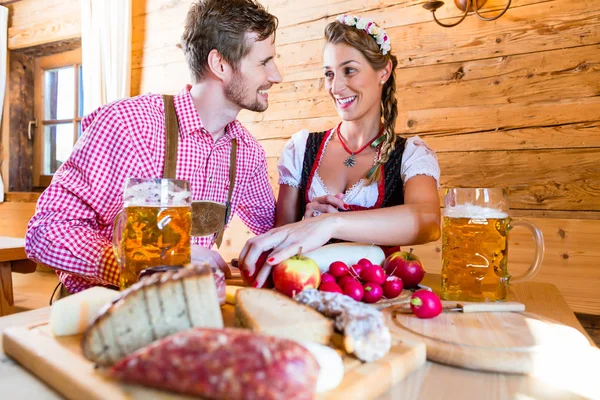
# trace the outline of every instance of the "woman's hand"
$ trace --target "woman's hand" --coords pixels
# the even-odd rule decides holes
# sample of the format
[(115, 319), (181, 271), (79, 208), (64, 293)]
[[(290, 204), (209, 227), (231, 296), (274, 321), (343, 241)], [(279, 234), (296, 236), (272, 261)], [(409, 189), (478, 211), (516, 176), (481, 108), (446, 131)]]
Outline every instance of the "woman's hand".
[(346, 210), (347, 206), (342, 200), (344, 195), (343, 193), (339, 193), (335, 195), (330, 195), (322, 196), (314, 198), (311, 202), (306, 205), (306, 211), (303, 218), (308, 219), (317, 216), (324, 213), (336, 213), (341, 209)]
[(335, 231), (337, 216), (328, 214), (276, 228), (262, 235), (253, 238), (248, 241), (240, 253), (239, 260), (240, 269), (246, 269), (251, 276), (255, 273), (257, 260), (262, 252), (272, 249), (267, 260), (257, 275), (254, 286), (262, 287), (269, 276), (273, 266), (297, 254), (301, 247), (303, 253), (319, 248), (331, 239)]
[(220, 269), (224, 274), (226, 278), (231, 278), (231, 271), (229, 266), (223, 259), (220, 254), (214, 251), (199, 245), (191, 245), (191, 263), (208, 263), (213, 269)]

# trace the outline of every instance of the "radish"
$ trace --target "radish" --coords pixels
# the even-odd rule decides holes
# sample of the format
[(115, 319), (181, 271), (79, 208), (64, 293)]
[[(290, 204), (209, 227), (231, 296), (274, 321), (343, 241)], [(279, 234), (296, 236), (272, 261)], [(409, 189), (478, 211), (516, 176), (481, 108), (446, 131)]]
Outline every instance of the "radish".
[(403, 283), (401, 279), (397, 277), (392, 275), (387, 277), (386, 280), (382, 286), (383, 291), (384, 295), (387, 299), (393, 299), (399, 296), (403, 290)]
[(366, 268), (367, 268), (374, 264), (369, 260), (365, 258), (361, 258), (356, 264), (362, 265), (362, 266)]
[(321, 274), (321, 283), (330, 282), (336, 282), (336, 278), (332, 275), (326, 272)]
[(364, 291), (363, 287), (361, 283), (357, 281), (353, 281), (355, 282), (349, 282), (344, 285), (342, 289), (343, 293), (348, 296), (357, 301), (361, 301), (363, 297), (364, 293)]
[(337, 284), (341, 287), (344, 287), (345, 284), (349, 282), (356, 281), (357, 281), (357, 279), (351, 275), (347, 275), (343, 276), (337, 280)]
[(361, 259), (368, 259), (372, 264), (381, 265), (385, 259), (385, 255), (382, 249), (378, 246), (362, 243), (346, 242), (344, 243), (337, 243), (326, 245), (312, 251), (305, 253), (305, 256), (314, 260), (319, 266), (321, 272), (326, 272), (330, 264), (336, 261), (341, 261), (348, 265), (356, 264)]
[(351, 275), (353, 275), (355, 278), (360, 279), (361, 274), (364, 268), (365, 267), (361, 264), (355, 264), (350, 267), (349, 268)]
[(438, 296), (434, 293), (427, 290), (422, 289), (414, 292), (410, 299), (411, 309), (416, 316), (423, 319), (432, 318), (440, 314), (442, 310), (442, 304)]
[(320, 291), (327, 292), (331, 292), (343, 294), (343, 292), (340, 286), (335, 282), (324, 282), (320, 284), (319, 289)]
[(340, 261), (334, 261), (329, 267), (329, 273), (333, 276), (338, 279), (343, 276), (346, 275), (350, 274), (350, 272), (346, 264)]
[(373, 283), (368, 283), (364, 285), (364, 293), (362, 301), (366, 303), (375, 303), (381, 299), (383, 295), (383, 291), (381, 286), (377, 284)]
[(384, 270), (380, 266), (376, 265), (372, 265), (369, 267), (365, 267), (362, 271), (360, 276), (362, 280), (366, 282), (370, 282), (375, 283), (378, 285), (384, 284), (386, 277)]

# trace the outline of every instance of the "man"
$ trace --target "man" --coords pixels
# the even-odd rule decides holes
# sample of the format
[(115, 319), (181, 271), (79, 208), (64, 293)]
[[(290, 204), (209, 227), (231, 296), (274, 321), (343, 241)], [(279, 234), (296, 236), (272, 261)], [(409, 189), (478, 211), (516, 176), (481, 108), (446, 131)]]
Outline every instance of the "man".
[[(241, 109), (263, 112), (268, 108), (268, 88), (282, 80), (274, 61), (277, 19), (254, 0), (205, 0), (193, 4), (188, 13), (181, 43), (194, 83), (173, 98), (173, 102), (179, 128), (175, 178), (189, 180), (194, 200), (210, 200), (226, 204), (229, 194), (229, 172), (232, 143), (237, 145), (236, 177), (231, 196), (229, 219), (236, 213), (255, 234), (264, 233), (273, 226), (275, 202), (268, 180), (265, 153), (256, 140), (235, 118)], [(122, 204), (122, 191), (127, 177), (163, 177), (166, 144), (165, 103), (161, 95), (149, 94), (114, 102), (95, 111), (82, 121), (83, 134), (70, 157), (56, 173), (51, 184), (39, 199), (35, 214), (29, 224), (26, 239), (26, 251), (30, 259), (55, 268), (61, 281), (71, 294), (95, 285), (118, 285), (119, 269), (113, 253), (111, 240), (114, 219)], [(227, 273), (227, 265), (217, 253), (210, 250), (216, 239), (216, 234), (192, 239), (192, 260), (209, 259)]]

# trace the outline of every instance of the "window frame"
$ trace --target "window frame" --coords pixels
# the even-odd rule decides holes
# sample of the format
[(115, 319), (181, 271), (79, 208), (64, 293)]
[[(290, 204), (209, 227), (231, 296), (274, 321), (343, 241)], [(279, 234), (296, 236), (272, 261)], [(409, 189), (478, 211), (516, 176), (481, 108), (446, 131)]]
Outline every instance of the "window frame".
[[(51, 182), (53, 175), (44, 174), (45, 134), (45, 127), (48, 125), (56, 125), (68, 123), (73, 123), (73, 145), (77, 141), (79, 125), (81, 121), (79, 106), (80, 106), (79, 92), (80, 90), (79, 79), (81, 64), (81, 47), (73, 50), (35, 58), (34, 65), (34, 98), (35, 118), (37, 122), (34, 139), (33, 180), (33, 187), (47, 187)], [(44, 109), (45, 103), (44, 93), (45, 83), (45, 71), (62, 68), (71, 66), (74, 67), (74, 118), (49, 120), (44, 119), (45, 115)]]

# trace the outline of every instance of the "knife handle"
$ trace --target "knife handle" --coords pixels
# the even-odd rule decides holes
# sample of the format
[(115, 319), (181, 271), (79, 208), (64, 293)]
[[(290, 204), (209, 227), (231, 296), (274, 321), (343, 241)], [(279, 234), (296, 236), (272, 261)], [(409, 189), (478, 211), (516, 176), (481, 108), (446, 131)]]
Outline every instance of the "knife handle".
[(458, 303), (457, 305), (461, 308), (463, 313), (484, 312), (525, 312), (525, 305), (521, 303), (517, 302), (486, 302), (484, 303)]

